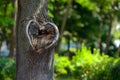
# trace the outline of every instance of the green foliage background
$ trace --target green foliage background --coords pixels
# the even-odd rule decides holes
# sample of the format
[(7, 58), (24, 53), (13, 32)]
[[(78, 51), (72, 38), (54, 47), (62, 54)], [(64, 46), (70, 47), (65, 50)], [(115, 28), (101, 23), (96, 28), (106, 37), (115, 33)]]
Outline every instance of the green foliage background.
[[(54, 57), (55, 58), (54, 67), (55, 75), (54, 73), (55, 80), (120, 80), (120, 54), (118, 51), (118, 47), (116, 48), (113, 43), (115, 39), (119, 39), (120, 41), (120, 29), (116, 30), (116, 25), (119, 24), (120, 20), (120, 0), (48, 0), (48, 4), (49, 16), (51, 17), (58, 27), (61, 33), (63, 35), (61, 39), (62, 42), (58, 44), (67, 45), (69, 50), (56, 50)], [(9, 44), (12, 42), (10, 41), (14, 33), (13, 28), (13, 27), (15, 23), (14, 17), (13, 17), (17, 9), (14, 5), (15, 1), (16, 0), (0, 0), (0, 48), (1, 46), (3, 41), (7, 41), (7, 45), (10, 51), (10, 46), (15, 44)], [(15, 76), (15, 60), (14, 60), (10, 58), (0, 58), (0, 80), (14, 80)], [(110, 36), (110, 43), (107, 55), (104, 55), (107, 53), (104, 53), (105, 49), (103, 45), (101, 44), (106, 44), (108, 35), (108, 32), (110, 28), (110, 20), (112, 20), (112, 30)], [(67, 11), (68, 11), (66, 23), (63, 30), (62, 32), (61, 29), (64, 19), (65, 15)], [(78, 47), (70, 48), (70, 42), (72, 42), (79, 46)], [(70, 53), (70, 56), (64, 56), (68, 53)], [(112, 15), (113, 19), (110, 19), (110, 15)], [(57, 49), (60, 49), (60, 46), (56, 46), (59, 48)], [(67, 5), (70, 3), (70, 6)], [(84, 45), (81, 44), (84, 43)]]
[(69, 60), (68, 57), (64, 56), (58, 56), (58, 54), (55, 54), (55, 75), (56, 79), (54, 80), (120, 80), (120, 58), (115, 58), (107, 56), (108, 55), (101, 54), (99, 50), (94, 49), (94, 53), (91, 53), (90, 49), (88, 49), (83, 45), (81, 49), (79, 49), (73, 57), (72, 60)]
[(0, 58), (0, 80), (8, 80), (6, 79), (10, 80), (14, 80), (15, 76), (15, 68), (16, 70), (15, 65), (15, 60), (9, 58), (5, 59), (7, 58)]
[[(120, 80), (120, 58), (116, 58), (110, 57), (106, 55), (100, 53), (99, 50), (94, 49), (94, 53), (91, 53), (90, 49), (87, 49), (83, 44), (82, 48), (77, 51), (71, 60), (66, 56), (60, 56), (57, 54), (54, 55), (54, 72), (55, 72), (54, 74), (55, 80)], [(4, 80), (8, 79), (10, 80), (14, 80), (15, 76), (15, 60), (7, 58), (8, 59), (2, 58), (0, 60), (0, 80)]]

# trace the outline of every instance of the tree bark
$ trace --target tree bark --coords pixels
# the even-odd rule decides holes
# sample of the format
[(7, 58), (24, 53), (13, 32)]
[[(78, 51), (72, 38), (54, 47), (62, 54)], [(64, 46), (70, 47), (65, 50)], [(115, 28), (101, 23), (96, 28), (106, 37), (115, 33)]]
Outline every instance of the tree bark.
[[(48, 18), (47, 5), (47, 0), (18, 0), (18, 10), (17, 23), (16, 32), (17, 36), (16, 37), (17, 41), (16, 50), (17, 53), (16, 58), (16, 64), (17, 62), (16, 69), (16, 80), (53, 80), (53, 55), (54, 49), (53, 51), (54, 45), (56, 43), (51, 43), (54, 42), (54, 38), (56, 42), (58, 38), (56, 39), (56, 34), (58, 34), (56, 30), (53, 26), (54, 26), (51, 21), (49, 17)], [(53, 44), (50, 46), (48, 45)], [(34, 21), (31, 21), (32, 20)], [(27, 28), (28, 27), (30, 28)], [(52, 36), (54, 37), (51, 37)], [(48, 46), (50, 47), (47, 47)]]

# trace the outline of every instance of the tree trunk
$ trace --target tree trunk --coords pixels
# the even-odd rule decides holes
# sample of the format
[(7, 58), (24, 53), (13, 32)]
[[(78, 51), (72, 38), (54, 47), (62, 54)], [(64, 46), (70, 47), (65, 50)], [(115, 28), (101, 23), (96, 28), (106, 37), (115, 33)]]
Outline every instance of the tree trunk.
[(60, 35), (61, 33), (60, 38), (58, 42), (58, 44), (56, 48), (56, 52), (58, 52), (59, 54), (61, 41), (63, 35), (66, 24), (68, 16), (69, 16), (70, 8), (72, 4), (71, 5), (72, 1), (73, 0), (68, 0), (66, 9), (62, 23), (60, 30)]
[(53, 80), (53, 54), (54, 50), (53, 49), (56, 42), (59, 34), (57, 29), (56, 28), (55, 24), (51, 22), (50, 18), (48, 17), (47, 6), (47, 0), (18, 0), (18, 9), (17, 24), (16, 31), (17, 37), (16, 35), (17, 43), (16, 50), (17, 54), (16, 57), (16, 64), (17, 62), (16, 69), (16, 80)]
[[(10, 49), (9, 57), (12, 58), (14, 57), (15, 44), (15, 25), (17, 24), (12, 24), (11, 27), (11, 36), (9, 41), (9, 45)], [(17, 4), (17, 0), (13, 0), (12, 2), (11, 0), (12, 6), (13, 8), (17, 9), (17, 5), (15, 4)], [(15, 12), (14, 11), (11, 15), (14, 20), (16, 20), (16, 17), (17, 13)]]
[(113, 12), (114, 6), (113, 2), (111, 5), (112, 8), (109, 13), (109, 26), (108, 33), (106, 41), (106, 46), (105, 53), (108, 54), (109, 45), (110, 45), (111, 34), (113, 23), (114, 18), (112, 17), (114, 17), (113, 14), (114, 10)]
[(120, 58), (120, 44), (118, 48), (118, 54)]
[(108, 35), (106, 41), (106, 46), (105, 53), (108, 54), (108, 52), (110, 41), (112, 28), (113, 18), (112, 13), (110, 13), (110, 19), (109, 26)]

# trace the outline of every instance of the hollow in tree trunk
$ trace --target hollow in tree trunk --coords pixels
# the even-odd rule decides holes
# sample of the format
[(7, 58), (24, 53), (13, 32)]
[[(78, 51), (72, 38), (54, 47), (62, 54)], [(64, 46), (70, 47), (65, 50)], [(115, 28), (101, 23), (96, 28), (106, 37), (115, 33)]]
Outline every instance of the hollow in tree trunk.
[(47, 7), (47, 0), (18, 0), (18, 14), (17, 18), (16, 37), (17, 44), (16, 53), (17, 51), (16, 60), (16, 64), (17, 62), (16, 69), (16, 80), (53, 80), (53, 54), (54, 50), (53, 49), (57, 40), (58, 40), (59, 33), (57, 28), (55, 24), (52, 22), (48, 16)]

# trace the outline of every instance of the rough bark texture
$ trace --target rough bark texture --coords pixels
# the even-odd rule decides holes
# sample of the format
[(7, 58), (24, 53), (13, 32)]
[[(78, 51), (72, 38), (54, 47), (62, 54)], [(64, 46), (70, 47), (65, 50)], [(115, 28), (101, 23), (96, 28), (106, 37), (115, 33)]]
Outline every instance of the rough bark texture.
[[(16, 48), (17, 56), (17, 65), (16, 80), (53, 80), (53, 50), (54, 46), (52, 46), (46, 49), (43, 47), (48, 46), (46, 45), (42, 47), (40, 47), (38, 46), (44, 43), (38, 43), (42, 41), (40, 41), (45, 35), (42, 35), (42, 33), (41, 33), (38, 34), (43, 36), (39, 37), (41, 38), (35, 37), (35, 40), (37, 40), (36, 45), (32, 44), (35, 46), (37, 45), (37, 49), (33, 50), (28, 39), (25, 31), (26, 29), (26, 25), (28, 24), (29, 20), (33, 19), (37, 21), (42, 23), (43, 22), (51, 22), (51, 21), (48, 16), (47, 9), (47, 0), (18, 0), (18, 8), (17, 25), (17, 50)], [(44, 41), (46, 39), (45, 37)], [(34, 28), (33, 26), (32, 28)], [(46, 33), (43, 33), (44, 34)], [(34, 39), (34, 36), (33, 37)]]

